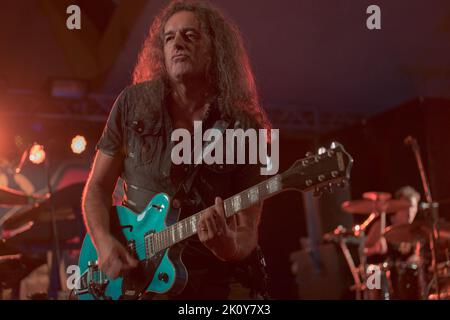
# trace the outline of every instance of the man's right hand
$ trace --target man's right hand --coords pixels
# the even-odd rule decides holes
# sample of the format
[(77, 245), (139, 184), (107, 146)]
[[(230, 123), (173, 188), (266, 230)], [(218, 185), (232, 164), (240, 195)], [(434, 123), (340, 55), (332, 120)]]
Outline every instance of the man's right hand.
[(132, 269), (138, 266), (138, 262), (117, 239), (110, 235), (108, 235), (96, 243), (98, 254), (99, 266), (102, 271), (110, 278), (115, 279), (119, 276)]

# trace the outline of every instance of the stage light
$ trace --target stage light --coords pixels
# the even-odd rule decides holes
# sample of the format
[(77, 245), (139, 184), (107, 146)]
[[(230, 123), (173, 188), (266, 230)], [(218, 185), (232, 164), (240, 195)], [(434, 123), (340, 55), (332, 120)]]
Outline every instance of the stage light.
[(80, 154), (85, 151), (87, 143), (87, 142), (84, 136), (78, 135), (72, 139), (71, 147), (72, 151), (76, 154)]
[(34, 144), (30, 149), (29, 154), (29, 159), (32, 163), (36, 164), (40, 164), (44, 162), (45, 160), (46, 155), (45, 153), (44, 146), (38, 144)]

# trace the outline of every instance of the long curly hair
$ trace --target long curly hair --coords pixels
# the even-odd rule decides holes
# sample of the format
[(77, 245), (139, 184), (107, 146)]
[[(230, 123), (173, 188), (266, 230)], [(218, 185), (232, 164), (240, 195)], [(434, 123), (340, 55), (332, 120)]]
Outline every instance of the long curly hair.
[(170, 90), (168, 78), (164, 60), (164, 26), (171, 16), (180, 11), (189, 11), (194, 13), (200, 24), (202, 31), (209, 37), (212, 47), (212, 61), (209, 67), (208, 74), (209, 89), (214, 91), (218, 101), (218, 105), (223, 116), (239, 121), (245, 127), (255, 127), (269, 129), (271, 126), (266, 114), (260, 105), (254, 77), (242, 38), (237, 26), (224, 17), (221, 12), (206, 1), (176, 0), (169, 3), (155, 19), (144, 42), (133, 73), (133, 83), (136, 84), (151, 80), (162, 82), (164, 90)]

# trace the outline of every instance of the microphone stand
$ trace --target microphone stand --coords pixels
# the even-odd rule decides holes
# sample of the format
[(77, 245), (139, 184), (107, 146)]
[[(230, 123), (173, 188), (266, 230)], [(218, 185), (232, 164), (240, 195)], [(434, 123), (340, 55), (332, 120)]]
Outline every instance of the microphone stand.
[(430, 238), (430, 248), (432, 256), (433, 280), (436, 286), (437, 299), (440, 300), (440, 289), (438, 276), (437, 263), (436, 241), (439, 237), (438, 223), (439, 217), (438, 209), (439, 205), (435, 202), (433, 202), (430, 188), (429, 184), (423, 164), (420, 151), (420, 148), (416, 139), (410, 136), (409, 136), (403, 141), (407, 146), (411, 146), (413, 152), (415, 156), (423, 187), (427, 203), (425, 207), (430, 214), (432, 222), (432, 230)]

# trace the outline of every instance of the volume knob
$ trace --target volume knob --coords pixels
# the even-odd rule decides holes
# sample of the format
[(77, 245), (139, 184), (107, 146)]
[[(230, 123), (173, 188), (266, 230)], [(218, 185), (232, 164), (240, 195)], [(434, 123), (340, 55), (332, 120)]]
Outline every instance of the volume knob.
[(168, 283), (169, 279), (169, 278), (168, 274), (164, 272), (160, 272), (158, 275), (158, 280), (162, 281), (166, 283)]

